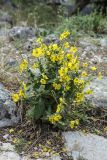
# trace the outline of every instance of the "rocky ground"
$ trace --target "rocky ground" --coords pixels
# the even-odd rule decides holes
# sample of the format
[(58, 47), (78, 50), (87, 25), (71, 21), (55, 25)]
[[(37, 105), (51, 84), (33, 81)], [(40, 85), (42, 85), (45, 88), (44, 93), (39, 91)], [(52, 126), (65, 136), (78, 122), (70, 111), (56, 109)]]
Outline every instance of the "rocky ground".
[[(14, 134), (19, 135), (21, 131), (17, 134), (18, 130), (15, 127), (19, 121), (20, 117), (20, 114), (18, 114), (18, 107), (11, 99), (11, 93), (18, 88), (18, 79), (17, 81), (18, 73), (18, 63), (20, 63), (21, 57), (28, 56), (32, 49), (32, 46), (35, 45), (35, 36), (37, 29), (32, 28), (25, 26), (12, 26), (11, 23), (12, 20), (8, 13), (8, 12), (0, 10), (0, 70), (0, 129), (1, 127), (0, 134), (0, 160), (31, 160), (35, 159), (40, 160), (46, 159), (47, 160), (62, 160), (60, 159), (66, 160), (63, 158), (61, 158), (61, 154), (56, 153), (50, 154), (49, 147), (47, 151), (46, 146), (44, 144), (45, 149), (40, 146), (39, 145), (40, 151), (40, 155), (42, 150), (43, 152), (43, 148), (45, 153), (45, 158), (39, 158), (42, 156), (37, 154), (38, 148), (31, 141), (27, 145), (27, 149), (33, 145), (35, 156), (32, 157), (28, 150), (27, 154), (25, 154), (21, 151), (17, 152), (16, 148), (16, 144), (17, 140)], [(103, 76), (102, 80), (98, 81), (96, 74), (90, 86), (94, 90), (94, 94), (90, 97), (94, 106), (98, 109), (98, 111), (103, 112), (102, 117), (102, 121), (106, 121), (107, 103), (107, 36), (105, 35), (96, 36), (92, 37), (87, 35), (80, 35), (78, 39), (77, 45), (81, 55), (80, 54), (81, 61), (87, 60), (91, 64), (97, 65), (98, 70), (102, 72)], [(60, 141), (64, 140), (66, 153), (68, 154), (68, 159), (75, 160), (107, 160), (107, 154), (106, 150), (107, 146), (107, 129), (106, 124), (101, 128), (101, 135), (96, 125), (101, 126), (102, 124), (98, 117), (92, 121), (95, 128), (95, 133), (99, 134), (100, 136), (93, 134), (87, 133), (87, 131), (85, 130), (74, 132), (75, 131), (66, 132), (62, 133), (62, 137)], [(49, 36), (45, 39), (48, 41), (50, 37)], [(54, 36), (52, 40), (57, 40)]]

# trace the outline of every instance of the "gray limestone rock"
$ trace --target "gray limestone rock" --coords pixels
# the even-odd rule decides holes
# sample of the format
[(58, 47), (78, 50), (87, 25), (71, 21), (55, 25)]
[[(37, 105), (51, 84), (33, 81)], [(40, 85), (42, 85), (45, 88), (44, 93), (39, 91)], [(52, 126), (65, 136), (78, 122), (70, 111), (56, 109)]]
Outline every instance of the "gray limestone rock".
[(107, 49), (107, 38), (103, 38), (103, 40), (102, 38), (100, 42), (102, 47), (106, 47)]
[(8, 12), (0, 10), (0, 37), (6, 36), (4, 37), (6, 37), (10, 28), (11, 28), (13, 21), (12, 23), (12, 18), (9, 14)]
[(68, 131), (70, 132), (65, 132), (64, 131), (63, 136), (65, 140), (66, 147), (68, 148), (69, 152), (68, 154), (72, 154), (71, 155), (73, 158), (73, 160), (78, 160), (79, 157), (81, 157), (81, 159), (86, 160), (107, 160), (107, 151), (106, 153), (107, 147), (107, 139), (103, 137), (91, 134), (84, 134), (80, 132), (76, 131), (78, 132), (74, 132)]
[(50, 160), (61, 160), (60, 156), (54, 156), (49, 159)]
[(11, 100), (11, 93), (6, 89), (5, 88), (0, 82), (0, 128), (3, 127), (12, 126), (18, 123), (19, 119), (20, 119), (18, 113), (16, 104)]
[[(8, 12), (0, 10), (0, 22), (6, 22), (10, 24), (12, 24), (12, 18), (9, 14)], [(1, 24), (0, 23), (0, 25), (1, 25)]]
[(0, 160), (7, 160), (5, 159), (10, 160), (21, 160), (20, 156), (15, 152), (14, 146), (9, 143), (4, 143), (0, 142)]
[(17, 26), (15, 27), (14, 27), (11, 29), (10, 30), (8, 33), (8, 37), (10, 40), (14, 40), (15, 38), (24, 39), (30, 38), (35, 36), (35, 30), (30, 27), (25, 27)]
[(97, 107), (104, 108), (106, 108), (107, 110), (107, 77), (103, 77), (101, 80), (95, 79), (92, 81), (89, 87), (92, 89), (93, 89), (93, 94), (87, 97), (90, 101), (91, 100), (93, 105)]
[(13, 152), (4, 152), (0, 153), (0, 159), (3, 160), (21, 160), (19, 155), (17, 153)]

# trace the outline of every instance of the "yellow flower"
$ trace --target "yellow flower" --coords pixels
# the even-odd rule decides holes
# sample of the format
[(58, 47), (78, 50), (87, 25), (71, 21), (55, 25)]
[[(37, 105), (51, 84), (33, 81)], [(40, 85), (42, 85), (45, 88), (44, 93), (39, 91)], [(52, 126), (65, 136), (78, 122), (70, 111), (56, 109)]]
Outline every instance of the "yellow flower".
[(42, 79), (40, 80), (41, 84), (45, 85), (46, 84), (46, 80), (44, 79)]
[(78, 126), (79, 124), (79, 119), (74, 120), (70, 121), (70, 128), (72, 129), (76, 126), (74, 125)]
[(74, 79), (74, 84), (77, 85), (79, 84), (79, 79), (77, 78)]
[(37, 50), (35, 49), (33, 49), (32, 56), (36, 57), (37, 54)]
[(47, 50), (46, 55), (50, 56), (51, 54), (52, 53), (48, 51)]
[(47, 75), (43, 74), (42, 75), (43, 79), (47, 80), (48, 79)]
[(42, 37), (39, 38), (35, 41), (38, 43), (42, 43), (43, 40)]
[(87, 75), (86, 71), (83, 71), (81, 74), (82, 77), (86, 77)]
[(10, 129), (9, 132), (9, 133), (13, 133), (14, 131), (14, 129)]
[(15, 138), (14, 139), (12, 142), (16, 144), (19, 143), (19, 139)]
[(60, 97), (59, 99), (60, 103), (64, 103), (64, 98)]
[(40, 64), (34, 63), (32, 67), (34, 69), (38, 68), (40, 66), (38, 65)]
[(79, 88), (83, 90), (85, 88), (85, 84), (83, 83), (82, 82), (79, 86)]
[(84, 80), (76, 78), (74, 80), (74, 84), (76, 85), (80, 85), (84, 84)]
[(63, 80), (66, 82), (68, 82), (72, 79), (68, 76), (64, 76), (66, 77), (63, 77)]
[(70, 86), (66, 85), (65, 88), (66, 91), (70, 90)]
[(73, 66), (72, 62), (68, 62), (68, 68), (71, 69), (72, 69), (72, 64)]
[(87, 67), (88, 65), (88, 63), (83, 63), (83, 67)]
[(68, 62), (68, 68), (71, 70), (78, 70), (79, 68), (79, 61), (77, 61), (77, 57), (76, 57), (72, 59)]
[(59, 114), (55, 114), (49, 117), (49, 121), (53, 124), (57, 123), (58, 122), (62, 119), (62, 116)]
[(51, 55), (50, 58), (52, 62), (55, 62), (57, 60), (57, 56), (55, 55)]
[(48, 152), (49, 149), (45, 147), (43, 147), (43, 152)]
[(68, 68), (66, 67), (63, 68), (65, 74), (66, 73), (68, 72)]
[(85, 94), (89, 94), (87, 95), (93, 94), (93, 90), (89, 89), (86, 91), (85, 90)]
[(69, 69), (74, 70), (76, 71), (79, 70), (79, 62), (76, 63)]
[(97, 68), (94, 66), (93, 65), (90, 69), (93, 71), (95, 71)]
[(101, 80), (102, 79), (102, 75), (100, 71), (98, 74), (98, 79)]
[(70, 53), (67, 53), (66, 56), (69, 60), (70, 59), (74, 56)]
[(57, 106), (56, 113), (59, 113), (61, 110), (61, 104), (58, 104)]
[(70, 50), (71, 53), (76, 53), (78, 51), (77, 47), (71, 47)]
[(22, 89), (20, 89), (19, 92), (19, 97), (25, 97), (25, 95)]
[(64, 77), (67, 73), (68, 72), (68, 68), (66, 67), (61, 67), (58, 71), (58, 72), (60, 76), (60, 77)]
[(33, 49), (32, 56), (36, 57), (37, 58), (38, 58), (44, 55), (44, 51), (45, 52), (43, 48), (42, 47), (38, 47), (38, 48)]
[(56, 90), (60, 90), (61, 89), (61, 85), (54, 82), (53, 85), (53, 86), (55, 89)]
[(75, 126), (75, 121), (73, 120), (71, 121), (70, 122), (70, 127), (72, 130)]
[(70, 47), (69, 42), (66, 42), (63, 44), (65, 48), (69, 48)]
[(23, 72), (26, 68), (27, 70), (28, 65), (28, 61), (25, 59), (24, 58), (20, 65), (19, 68), (20, 66), (20, 71)]
[(16, 94), (12, 94), (12, 99), (14, 102), (18, 102), (19, 100), (19, 96), (16, 92)]
[(82, 79), (80, 79), (79, 82), (80, 85), (84, 85), (84, 82), (86, 82)]
[(58, 60), (60, 64), (63, 60), (64, 58), (64, 55), (60, 53), (57, 55), (57, 62)]
[(53, 44), (52, 47), (52, 48), (54, 51), (58, 49), (58, 45), (57, 44)]
[(63, 102), (59, 103), (57, 106), (56, 113), (59, 113), (64, 107), (63, 103), (64, 101), (63, 99)]
[(75, 123), (78, 127), (79, 123), (79, 119), (76, 119), (75, 122)]
[(64, 76), (64, 72), (63, 68), (60, 68), (58, 71), (59, 74), (62, 78)]
[(26, 86), (25, 82), (22, 82), (22, 85), (25, 92), (27, 89), (27, 84)]
[(68, 31), (64, 31), (60, 36), (60, 40), (62, 40), (70, 36), (70, 32)]
[(76, 96), (76, 102), (78, 103), (82, 103), (80, 102), (84, 101), (84, 93), (77, 93)]

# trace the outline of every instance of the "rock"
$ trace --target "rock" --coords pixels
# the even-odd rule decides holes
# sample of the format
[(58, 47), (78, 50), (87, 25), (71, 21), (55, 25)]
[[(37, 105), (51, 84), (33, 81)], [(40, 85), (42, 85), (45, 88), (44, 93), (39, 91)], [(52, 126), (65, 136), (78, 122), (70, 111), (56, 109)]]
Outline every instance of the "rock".
[(102, 47), (106, 47), (107, 49), (107, 38), (103, 38), (103, 40), (102, 38), (100, 42)]
[(80, 13), (83, 15), (87, 15), (91, 14), (94, 10), (93, 6), (89, 4), (90, 5), (88, 5), (82, 9)]
[(15, 38), (24, 39), (30, 38), (35, 36), (35, 30), (30, 27), (25, 27), (15, 26), (17, 27), (13, 27), (8, 33), (8, 37), (10, 40), (14, 40)]
[(87, 97), (90, 101), (91, 100), (93, 105), (97, 107), (104, 108), (106, 108), (107, 110), (107, 77), (103, 77), (102, 80), (94, 79), (91, 83), (89, 87), (92, 89), (93, 89), (93, 94)]
[(7, 160), (5, 159), (10, 160), (21, 160), (20, 156), (15, 152), (14, 147), (14, 146), (9, 143), (0, 143), (0, 160)]
[[(88, 5), (81, 10), (80, 13), (82, 15), (87, 15), (91, 14), (94, 10), (93, 6), (89, 4), (90, 5)], [(68, 17), (71, 16), (75, 9), (75, 5), (73, 4), (67, 4), (69, 5), (64, 5), (66, 9), (67, 15)]]
[(0, 151), (14, 151), (14, 146), (9, 143), (0, 143)]
[(38, 35), (40, 35), (44, 37), (45, 36), (49, 35), (49, 33), (50, 33), (48, 29), (42, 28), (38, 28), (37, 36)]
[(99, 56), (95, 55), (94, 54), (91, 60), (92, 64), (102, 63), (100, 62), (102, 62), (102, 58), (99, 54)]
[[(36, 159), (38, 160), (60, 160), (62, 159), (58, 156), (53, 156), (50, 158), (45, 158), (47, 159), (43, 158), (44, 159), (41, 158)], [(33, 159), (32, 159), (30, 155), (29, 155), (22, 157), (22, 159), (20, 160), (35, 160)]]
[(84, 134), (80, 132), (76, 131), (78, 132), (72, 132), (68, 131), (70, 132), (65, 132), (64, 131), (63, 136), (65, 140), (66, 147), (68, 148), (69, 152), (68, 154), (72, 154), (71, 155), (73, 158), (73, 160), (78, 160), (79, 157), (81, 157), (81, 159), (88, 160), (107, 160), (107, 151), (106, 153), (107, 145), (107, 139), (103, 137), (91, 134)]
[[(86, 50), (94, 50), (95, 52), (96, 48), (96, 45), (94, 45), (91, 38), (90, 37), (87, 37), (83, 38), (81, 40), (81, 37), (78, 41), (79, 46)], [(96, 41), (97, 41), (97, 40), (96, 39)], [(95, 48), (94, 49), (94, 47), (95, 47)]]
[[(24, 155), (20, 156), (17, 152), (16, 154), (15, 147), (15, 146), (10, 143), (4, 143), (0, 142), (0, 160), (7, 160), (5, 159), (10, 160), (33, 160), (35, 159), (30, 157), (32, 156), (30, 154), (28, 155)], [(47, 159), (43, 158), (44, 159), (39, 158), (36, 160), (60, 160), (62, 159), (58, 156), (53, 156), (50, 158), (45, 158)]]
[(52, 42), (54, 43), (58, 43), (56, 44), (60, 43), (60, 40), (57, 38), (56, 37), (54, 34), (52, 34), (48, 35), (44, 40), (44, 43), (49, 44)]
[[(13, 21), (12, 23), (12, 18), (9, 14), (9, 13), (5, 11), (5, 12), (1, 10), (0, 11), (0, 22), (6, 22), (12, 25)], [(1, 24), (0, 23), (0, 25), (1, 25)]]
[(11, 93), (6, 89), (4, 87), (1, 83), (0, 86), (0, 128), (3, 127), (12, 126), (18, 123), (19, 119), (20, 119), (17, 111), (17, 107), (15, 103), (11, 100)]
[(19, 155), (17, 153), (13, 152), (3, 152), (1, 153), (0, 154), (0, 159), (3, 160), (7, 160), (5, 159), (10, 160), (21, 160)]
[(21, 52), (24, 53), (25, 51), (28, 52), (30, 51), (30, 55), (32, 50), (33, 50), (33, 48), (37, 47), (37, 45), (35, 41), (35, 37), (31, 38), (30, 38), (25, 42), (23, 47), (24, 51)]
[[(6, 28), (8, 28), (7, 25), (7, 23), (5, 27), (2, 27), (1, 31), (0, 29), (0, 37), (4, 37), (3, 38), (8, 36), (9, 29)], [(1, 21), (0, 23), (2, 24)]]
[(9, 12), (5, 12), (1, 10), (0, 11), (0, 36), (7, 36), (8, 32), (11, 27), (13, 22), (12, 23), (12, 19), (11, 16), (7, 13)]
[(10, 58), (7, 63), (6, 65), (12, 66), (12, 67), (16, 65), (17, 63), (15, 59), (11, 58)]
[(28, 155), (27, 156), (23, 156), (21, 160), (31, 160), (33, 159), (29, 157), (32, 157)]
[(61, 160), (60, 156), (54, 156), (49, 159), (50, 160)]

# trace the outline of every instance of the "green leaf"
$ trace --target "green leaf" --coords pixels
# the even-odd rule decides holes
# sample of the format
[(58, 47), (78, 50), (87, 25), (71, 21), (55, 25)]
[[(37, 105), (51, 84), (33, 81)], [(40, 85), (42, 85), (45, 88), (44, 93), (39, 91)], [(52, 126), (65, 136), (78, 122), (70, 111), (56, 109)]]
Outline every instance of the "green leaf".
[(44, 114), (45, 108), (45, 104), (43, 98), (39, 98), (38, 102), (34, 105), (36, 106), (33, 106), (30, 110), (29, 109), (27, 114), (29, 118), (36, 120), (40, 119)]

